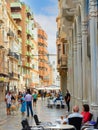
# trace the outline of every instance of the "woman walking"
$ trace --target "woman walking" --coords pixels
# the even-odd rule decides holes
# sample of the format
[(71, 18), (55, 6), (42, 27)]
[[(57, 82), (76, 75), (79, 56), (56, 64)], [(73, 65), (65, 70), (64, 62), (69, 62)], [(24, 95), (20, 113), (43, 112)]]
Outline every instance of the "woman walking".
[(22, 115), (24, 115), (26, 110), (26, 104), (25, 99), (23, 94), (22, 93), (21, 102), (21, 111)]

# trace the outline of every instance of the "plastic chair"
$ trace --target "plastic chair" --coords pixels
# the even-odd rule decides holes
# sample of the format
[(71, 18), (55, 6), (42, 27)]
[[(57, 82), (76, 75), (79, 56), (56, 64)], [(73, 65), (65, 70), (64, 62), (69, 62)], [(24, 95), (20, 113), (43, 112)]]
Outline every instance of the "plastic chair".
[(39, 125), (44, 127), (45, 126), (49, 126), (53, 124), (50, 122), (43, 122), (39, 121), (37, 114), (36, 115), (35, 113), (34, 118), (36, 125)]
[(94, 126), (95, 129), (98, 129), (98, 118), (97, 116), (96, 124)]
[(22, 130), (31, 130), (31, 127), (33, 126), (29, 126), (28, 120), (26, 119), (24, 119), (24, 121), (23, 119), (21, 123), (23, 128)]
[(40, 125), (41, 123), (39, 120), (37, 115), (35, 113), (34, 118), (36, 125)]
[(81, 129), (82, 119), (84, 118), (78, 117), (71, 117), (73, 118), (68, 118), (68, 120), (69, 124), (74, 126), (76, 129), (76, 130), (80, 130)]
[(94, 114), (90, 113), (90, 117), (89, 121), (91, 121), (93, 117), (93, 115)]

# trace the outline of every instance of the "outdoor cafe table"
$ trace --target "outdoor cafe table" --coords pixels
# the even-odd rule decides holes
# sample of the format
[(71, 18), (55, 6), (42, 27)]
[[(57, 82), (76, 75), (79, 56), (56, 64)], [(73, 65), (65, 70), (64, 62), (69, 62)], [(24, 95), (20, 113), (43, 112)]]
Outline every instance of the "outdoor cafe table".
[(70, 129), (73, 129), (75, 127), (73, 125), (63, 124), (56, 124), (54, 125), (46, 126), (45, 129), (56, 130), (68, 129), (66, 130)]

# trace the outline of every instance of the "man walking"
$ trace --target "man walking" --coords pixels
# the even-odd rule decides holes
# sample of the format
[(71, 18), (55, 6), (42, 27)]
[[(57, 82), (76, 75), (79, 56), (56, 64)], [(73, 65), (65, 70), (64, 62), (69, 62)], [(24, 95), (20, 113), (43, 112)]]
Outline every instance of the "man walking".
[(27, 93), (25, 97), (26, 104), (27, 108), (27, 117), (29, 117), (29, 109), (31, 112), (31, 116), (33, 117), (32, 102), (32, 96), (30, 90), (31, 89), (27, 89)]

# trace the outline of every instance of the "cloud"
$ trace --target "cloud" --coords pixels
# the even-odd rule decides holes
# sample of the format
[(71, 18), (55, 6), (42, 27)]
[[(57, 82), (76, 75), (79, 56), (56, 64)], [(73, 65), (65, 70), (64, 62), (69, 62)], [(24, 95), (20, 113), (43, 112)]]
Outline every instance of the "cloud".
[(56, 20), (55, 16), (51, 16), (39, 15), (35, 15), (35, 19), (41, 26), (45, 31), (47, 33), (48, 37), (48, 49), (49, 53), (53, 54), (56, 53), (56, 29), (57, 31), (56, 27), (57, 29), (56, 24)]

